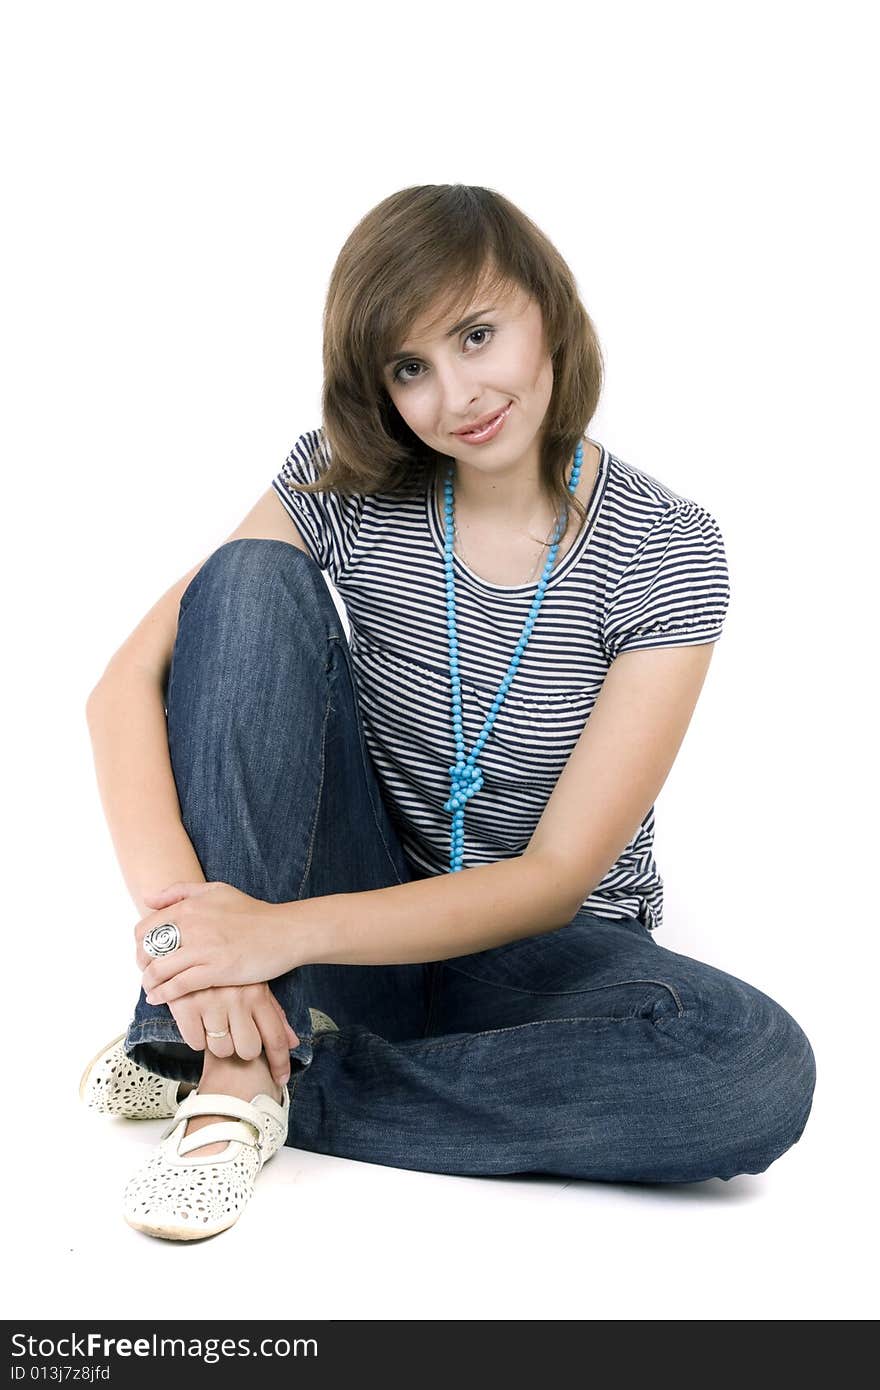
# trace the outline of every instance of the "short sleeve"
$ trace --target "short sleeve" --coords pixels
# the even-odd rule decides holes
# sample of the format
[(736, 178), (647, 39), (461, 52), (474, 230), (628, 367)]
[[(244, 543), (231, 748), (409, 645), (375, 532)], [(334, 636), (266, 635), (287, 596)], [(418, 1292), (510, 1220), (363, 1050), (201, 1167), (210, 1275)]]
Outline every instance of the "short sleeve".
[(670, 507), (652, 526), (621, 575), (606, 608), (603, 625), (603, 645), (609, 662), (624, 651), (714, 642), (720, 637), (730, 598), (728, 566), (722, 534), (714, 517), (697, 503), (687, 502)]
[(291, 490), (289, 483), (310, 483), (319, 479), (328, 459), (327, 446), (322, 429), (305, 432), (297, 440), (271, 484), (299, 530), (315, 562), (337, 583), (347, 567), (357, 539), (364, 503), (364, 496), (348, 495), (333, 491), (307, 493)]

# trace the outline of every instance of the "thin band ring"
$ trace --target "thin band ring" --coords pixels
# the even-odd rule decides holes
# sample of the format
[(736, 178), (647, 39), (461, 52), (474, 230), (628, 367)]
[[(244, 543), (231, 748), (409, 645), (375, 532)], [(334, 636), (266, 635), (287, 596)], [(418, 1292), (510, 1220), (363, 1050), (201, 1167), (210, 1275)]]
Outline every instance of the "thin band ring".
[(228, 1036), (229, 1032), (228, 1028), (221, 1031), (216, 1031), (206, 1030), (206, 1036), (212, 1038), (222, 1038)]

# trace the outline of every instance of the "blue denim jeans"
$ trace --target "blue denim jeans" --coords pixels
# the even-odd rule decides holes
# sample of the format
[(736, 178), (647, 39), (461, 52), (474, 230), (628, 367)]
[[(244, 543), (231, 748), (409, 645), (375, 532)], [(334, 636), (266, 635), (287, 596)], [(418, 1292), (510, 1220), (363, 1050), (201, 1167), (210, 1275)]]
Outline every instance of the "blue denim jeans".
[[(645, 925), (630, 916), (614, 922), (580, 910), (566, 926), (494, 948), (432, 963), (397, 965), (308, 964), (269, 982), (301, 1042), (291, 1053), (289, 1146), (407, 1169), (466, 1175), (538, 1172), (609, 1181), (684, 1182), (762, 1172), (799, 1139), (811, 1109), (816, 1073), (811, 1044), (794, 1018), (773, 999), (737, 977), (659, 945)], [(208, 558), (182, 597), (166, 697), (170, 754), (183, 820), (207, 880), (222, 880), (264, 901), (278, 902), (382, 888), (423, 876), (407, 862), (380, 791), (362, 732), (355, 675), (345, 631), (320, 569), (306, 553), (282, 540), (243, 539), (225, 543)], [(142, 991), (124, 1043), (129, 1056), (161, 1075), (198, 1082), (203, 1056), (183, 1043), (168, 1005), (148, 1006)], [(340, 1031), (312, 1036), (309, 1006), (330, 1014)]]

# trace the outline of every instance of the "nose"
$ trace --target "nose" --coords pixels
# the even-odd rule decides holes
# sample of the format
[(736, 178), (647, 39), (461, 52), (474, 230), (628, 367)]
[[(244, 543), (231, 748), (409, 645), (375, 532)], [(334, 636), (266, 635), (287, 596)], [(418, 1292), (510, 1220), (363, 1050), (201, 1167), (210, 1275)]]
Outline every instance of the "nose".
[(441, 419), (445, 420), (450, 431), (455, 430), (462, 422), (475, 414), (480, 401), (483, 397), (483, 390), (475, 381), (467, 365), (454, 363), (435, 367), (435, 377), (439, 384), (439, 394)]

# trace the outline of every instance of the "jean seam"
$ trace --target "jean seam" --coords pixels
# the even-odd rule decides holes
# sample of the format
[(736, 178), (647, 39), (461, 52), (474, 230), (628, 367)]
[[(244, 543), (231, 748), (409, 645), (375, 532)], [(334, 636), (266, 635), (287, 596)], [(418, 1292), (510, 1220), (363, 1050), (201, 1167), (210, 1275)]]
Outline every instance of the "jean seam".
[(443, 966), (440, 962), (431, 967), (431, 977), (430, 992), (423, 1038), (427, 1038), (430, 1034), (436, 1011), (436, 1003), (439, 997)]
[(149, 1029), (152, 1033), (159, 1029), (164, 1036), (139, 1037), (135, 1036), (131, 1039), (134, 1044), (161, 1041), (173, 1041), (188, 1046), (179, 1031), (177, 1024), (163, 1019), (135, 1021), (127, 1031), (126, 1036), (127, 1041), (129, 1033), (138, 1034), (141, 1030)]
[[(391, 1047), (402, 1046), (409, 1050), (421, 1049), (426, 1051), (441, 1050), (457, 1047), (475, 1039), (505, 1033), (510, 1033), (529, 1028), (552, 1026), (562, 1023), (575, 1023), (592, 1025), (643, 1024), (649, 1021), (655, 1028), (657, 1023), (644, 1017), (634, 1016), (619, 1017), (609, 1016), (592, 1017), (572, 1016), (566, 1018), (534, 1020), (521, 1024), (498, 1028), (481, 1030), (459, 1034), (454, 1041), (433, 1042), (425, 1039), (412, 1039), (400, 1044), (389, 1043), (383, 1038), (378, 1039)], [(328, 1044), (343, 1040), (345, 1036), (345, 1030), (340, 1028), (339, 1032), (326, 1035), (325, 1040)], [(359, 1037), (363, 1038), (362, 1032)]]
[(667, 982), (654, 979), (630, 979), (611, 982), (603, 986), (586, 987), (576, 990), (561, 990), (543, 991), (531, 990), (474, 976), (459, 968), (447, 965), (447, 969), (488, 987), (502, 989), (535, 997), (550, 997), (594, 993), (628, 984), (648, 984), (661, 986), (670, 992), (675, 1000), (679, 1016), (684, 1015), (684, 1008), (678, 991)]
[(298, 899), (301, 900), (309, 875), (313, 856), (324, 786), (326, 767), (326, 734), (331, 706), (331, 693), (328, 685), (326, 693), (326, 700), (324, 716), (322, 723), (320, 751), (320, 768), (319, 781), (311, 830), (303, 875), (298, 890)]
[(290, 1102), (293, 1107), (296, 1092), (302, 1078), (313, 1064), (315, 1054), (320, 1044), (328, 1038), (336, 1036), (336, 1030), (322, 1032), (318, 1034), (304, 1033), (300, 1035), (300, 1043), (306, 1042), (311, 1046), (312, 1054), (312, 1059), (307, 1063), (301, 1065), (291, 1072), (289, 1083), (290, 1089)]
[[(166, 734), (169, 744), (169, 751), (170, 753), (171, 734), (168, 713), (171, 707), (172, 690), (175, 672), (174, 652), (172, 650), (172, 658), (169, 666), (168, 679), (163, 698), (163, 706), (165, 714), (166, 726)], [(177, 637), (175, 637), (175, 649), (177, 644)], [(178, 622), (178, 634), (179, 632), (179, 620)]]
[(342, 650), (352, 687), (355, 707), (355, 722), (368, 796), (375, 826), (384, 848), (394, 876), (398, 884), (402, 884), (406, 881), (401, 879), (370, 793), (370, 773), (371, 769), (376, 789), (381, 798), (381, 792), (375, 772), (368, 760), (369, 754), (365, 744), (356, 679), (350, 657), (350, 650), (343, 634), (338, 637), (331, 633), (330, 641), (335, 641)]

